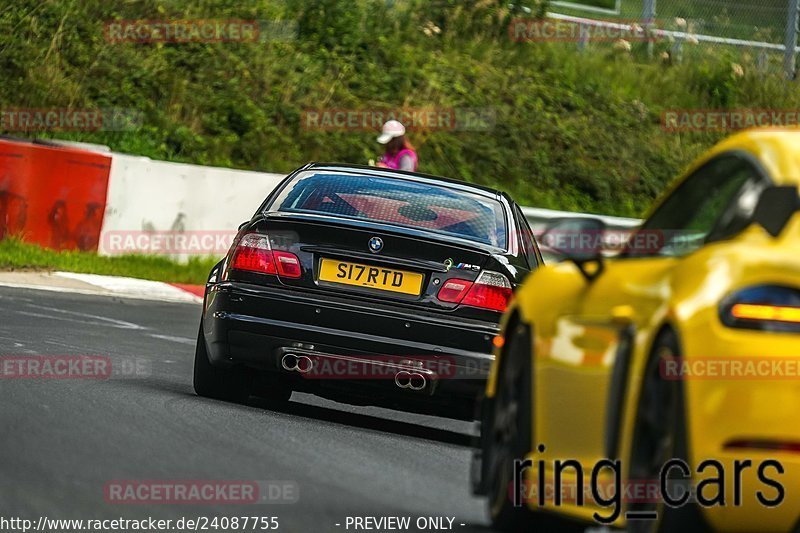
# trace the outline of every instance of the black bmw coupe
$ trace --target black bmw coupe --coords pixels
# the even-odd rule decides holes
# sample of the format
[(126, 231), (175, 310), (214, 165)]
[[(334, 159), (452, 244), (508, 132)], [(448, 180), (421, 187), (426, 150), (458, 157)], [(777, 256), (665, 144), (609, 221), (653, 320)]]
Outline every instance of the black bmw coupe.
[(251, 220), (243, 223), (227, 256), (212, 269), (207, 284), (194, 364), (194, 388), (198, 395), (230, 401), (245, 401), (251, 394), (276, 401), (287, 401), (293, 391), (309, 392), (348, 404), (374, 405), (471, 420), (492, 359), (492, 346), (500, 318), (519, 282), (543, 261), (534, 237), (518, 206), (504, 193), (454, 180), (387, 169), (336, 164), (309, 164), (292, 173), (268, 196)]

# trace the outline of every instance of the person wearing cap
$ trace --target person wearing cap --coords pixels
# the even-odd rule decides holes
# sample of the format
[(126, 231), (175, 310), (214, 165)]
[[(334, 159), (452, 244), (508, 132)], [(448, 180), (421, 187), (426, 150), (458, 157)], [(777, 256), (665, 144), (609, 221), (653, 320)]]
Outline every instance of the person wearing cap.
[(381, 135), (376, 140), (381, 144), (386, 145), (386, 152), (378, 161), (377, 166), (399, 170), (410, 171), (416, 171), (418, 166), (418, 160), (417, 155), (413, 147), (405, 137), (406, 130), (402, 123), (396, 120), (389, 120), (383, 126)]

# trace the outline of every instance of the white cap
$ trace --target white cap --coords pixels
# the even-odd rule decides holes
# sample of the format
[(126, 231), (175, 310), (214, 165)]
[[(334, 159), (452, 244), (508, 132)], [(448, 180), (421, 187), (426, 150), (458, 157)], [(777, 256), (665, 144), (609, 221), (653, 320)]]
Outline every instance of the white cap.
[(377, 142), (381, 144), (387, 144), (391, 139), (405, 135), (406, 130), (402, 123), (396, 120), (388, 120), (383, 126), (381, 135), (377, 138)]

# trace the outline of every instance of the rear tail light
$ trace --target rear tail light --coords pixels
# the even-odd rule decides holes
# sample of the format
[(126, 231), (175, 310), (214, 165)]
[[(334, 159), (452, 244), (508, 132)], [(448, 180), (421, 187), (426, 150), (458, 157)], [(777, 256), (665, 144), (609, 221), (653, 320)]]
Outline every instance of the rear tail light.
[(787, 322), (800, 322), (800, 308), (796, 307), (777, 306), (754, 304), (735, 304), (731, 309), (731, 315), (737, 319), (770, 321)]
[(287, 278), (299, 278), (301, 274), (301, 269), (298, 257), (294, 254), (282, 251), (272, 251), (268, 235), (248, 233), (241, 238), (234, 251), (231, 263), (231, 269), (276, 275)]
[(301, 269), (299, 260), (297, 256), (291, 253), (282, 251), (274, 251), (273, 254), (277, 267), (278, 275), (282, 277), (293, 278), (299, 278), (301, 275)]
[(475, 282), (472, 287), (463, 300), (462, 304), (494, 310), (502, 312), (507, 308), (512, 296), (512, 288), (510, 283), (506, 277), (500, 273), (488, 271), (483, 271)]
[(720, 316), (722, 323), (730, 327), (796, 333), (800, 332), (800, 288), (778, 285), (755, 285), (740, 290), (723, 300), (720, 306)]
[(483, 271), (474, 282), (461, 279), (452, 279), (447, 281), (438, 293), (438, 298), (442, 301), (460, 304), (503, 312), (507, 308), (512, 296), (512, 288), (508, 279), (502, 274), (490, 271)]
[(234, 251), (231, 267), (232, 269), (250, 271), (271, 274), (277, 274), (275, 263), (268, 237), (264, 235), (250, 233), (245, 235), (241, 238)]
[(460, 279), (452, 279), (445, 282), (437, 296), (439, 300), (452, 303), (460, 303), (469, 290), (472, 286), (474, 282)]

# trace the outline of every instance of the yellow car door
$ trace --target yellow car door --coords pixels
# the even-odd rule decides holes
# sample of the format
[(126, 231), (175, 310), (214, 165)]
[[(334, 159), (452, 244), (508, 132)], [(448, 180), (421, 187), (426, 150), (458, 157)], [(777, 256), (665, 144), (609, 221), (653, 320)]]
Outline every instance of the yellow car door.
[(647, 316), (652, 316), (663, 303), (664, 285), (675, 259), (668, 257), (608, 260), (601, 275), (587, 285), (577, 306), (557, 317), (553, 336), (546, 352), (537, 358), (537, 391), (538, 408), (543, 414), (538, 434), (542, 436), (541, 443), (551, 450), (557, 450), (560, 457), (579, 460), (588, 472), (599, 460), (608, 457), (606, 428), (609, 421), (609, 405), (611, 378), (620, 349), (620, 342), (629, 343), (629, 335), (637, 329), (635, 322)]

